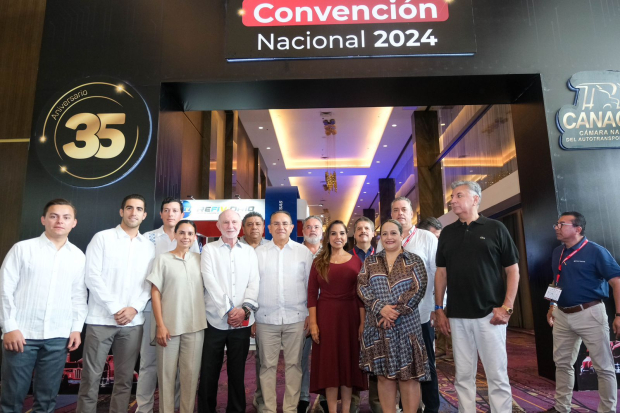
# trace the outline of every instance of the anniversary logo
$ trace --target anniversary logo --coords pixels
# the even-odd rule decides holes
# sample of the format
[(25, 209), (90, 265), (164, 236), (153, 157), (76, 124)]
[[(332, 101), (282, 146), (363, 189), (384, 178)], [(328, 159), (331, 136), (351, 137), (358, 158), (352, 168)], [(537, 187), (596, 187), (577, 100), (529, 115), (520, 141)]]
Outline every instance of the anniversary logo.
[(580, 72), (572, 76), (568, 83), (568, 87), (576, 93), (574, 105), (566, 105), (561, 108), (556, 117), (557, 126), (561, 133), (559, 144), (564, 149), (593, 149), (620, 148), (620, 71), (589, 71), (587, 72)]
[(37, 125), (34, 141), (39, 159), (47, 171), (58, 180), (71, 186), (96, 188), (108, 185), (121, 179), (130, 173), (141, 161), (150, 143), (152, 128), (152, 120), (146, 103), (137, 91), (125, 82), (108, 78), (87, 78), (73, 84), (60, 93), (45, 106)]
[(383, 56), (450, 55), (472, 55), (476, 50), (471, 0), (237, 0), (228, 0), (227, 5), (227, 27), (226, 40), (228, 61), (357, 57)]

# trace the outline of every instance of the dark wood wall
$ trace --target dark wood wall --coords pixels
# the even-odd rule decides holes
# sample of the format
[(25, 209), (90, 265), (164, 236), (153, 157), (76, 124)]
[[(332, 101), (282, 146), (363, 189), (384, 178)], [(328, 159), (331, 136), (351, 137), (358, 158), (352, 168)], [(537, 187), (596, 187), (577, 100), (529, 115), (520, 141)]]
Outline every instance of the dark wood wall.
[(21, 210), (27, 160), (28, 142), (30, 135), (40, 50), (45, 12), (46, 2), (41, 0), (3, 0), (0, 5), (0, 97), (0, 169), (0, 192), (2, 199), (0, 206), (0, 216), (5, 217), (0, 234), (0, 263), (11, 247), (19, 238)]

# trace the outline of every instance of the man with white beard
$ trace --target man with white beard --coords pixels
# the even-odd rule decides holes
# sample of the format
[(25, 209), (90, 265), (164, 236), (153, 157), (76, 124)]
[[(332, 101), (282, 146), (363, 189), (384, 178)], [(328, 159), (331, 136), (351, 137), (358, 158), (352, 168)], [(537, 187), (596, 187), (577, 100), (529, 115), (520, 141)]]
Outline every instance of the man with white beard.
[[(311, 251), (314, 260), (321, 249), (321, 243), (323, 232), (323, 224), (322, 219), (318, 216), (314, 215), (306, 218), (303, 222), (303, 231), (304, 240), (303, 244)], [(309, 406), (310, 398), (309, 387), (310, 381), (309, 360), (312, 344), (312, 338), (308, 331), (305, 331), (306, 336), (304, 344), (302, 359), (302, 381), (300, 398), (297, 409), (299, 413), (306, 413)]]

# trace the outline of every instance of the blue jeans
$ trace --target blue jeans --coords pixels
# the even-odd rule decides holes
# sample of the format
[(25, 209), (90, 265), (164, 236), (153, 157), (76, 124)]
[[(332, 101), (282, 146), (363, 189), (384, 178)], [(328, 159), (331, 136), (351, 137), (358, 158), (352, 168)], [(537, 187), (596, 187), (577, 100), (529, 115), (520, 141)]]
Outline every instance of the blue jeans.
[(67, 337), (41, 340), (26, 340), (23, 353), (8, 351), (2, 347), (2, 365), (1, 369), (2, 381), (2, 392), (0, 396), (0, 404), (3, 413), (21, 413), (24, 400), (27, 394), (34, 373), (33, 391), (34, 401), (32, 413), (47, 412), (54, 412), (56, 403), (56, 399), (61, 383), (68, 350), (67, 349), (68, 341)]

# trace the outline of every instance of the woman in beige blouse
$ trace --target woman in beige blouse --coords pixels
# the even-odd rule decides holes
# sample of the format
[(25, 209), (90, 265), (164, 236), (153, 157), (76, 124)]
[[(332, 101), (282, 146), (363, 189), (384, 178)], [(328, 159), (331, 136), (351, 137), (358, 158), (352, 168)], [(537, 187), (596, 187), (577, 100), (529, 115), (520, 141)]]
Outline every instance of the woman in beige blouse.
[(176, 375), (180, 372), (180, 413), (193, 413), (200, 369), (204, 332), (207, 326), (204, 301), (204, 287), (200, 269), (200, 255), (189, 251), (196, 238), (196, 226), (191, 220), (181, 220), (175, 227), (176, 248), (170, 252), (161, 254), (155, 258), (152, 272), (146, 279), (153, 285), (151, 290), (154, 321), (151, 325), (151, 340), (156, 341), (157, 353), (160, 411), (164, 413), (174, 413)]

